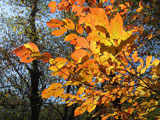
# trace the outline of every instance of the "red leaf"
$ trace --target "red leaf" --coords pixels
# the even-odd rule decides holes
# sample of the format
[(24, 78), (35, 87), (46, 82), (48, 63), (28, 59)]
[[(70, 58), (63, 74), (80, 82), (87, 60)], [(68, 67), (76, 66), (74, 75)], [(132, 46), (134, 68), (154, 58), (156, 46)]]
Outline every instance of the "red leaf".
[(41, 56), (41, 60), (46, 63), (48, 63), (50, 58), (52, 57), (50, 53), (46, 52), (44, 52)]

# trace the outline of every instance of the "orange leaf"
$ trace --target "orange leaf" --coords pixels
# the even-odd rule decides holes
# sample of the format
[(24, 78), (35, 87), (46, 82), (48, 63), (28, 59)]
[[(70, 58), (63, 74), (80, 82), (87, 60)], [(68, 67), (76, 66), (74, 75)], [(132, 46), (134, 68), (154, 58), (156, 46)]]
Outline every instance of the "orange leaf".
[(139, 1), (139, 8), (135, 11), (137, 12), (141, 12), (143, 8), (142, 3), (142, 1)]
[(51, 28), (55, 28), (60, 27), (63, 25), (63, 22), (57, 19), (53, 19), (55, 18), (51, 19), (48, 23), (47, 21), (47, 26)]
[(71, 58), (76, 61), (77, 61), (87, 55), (87, 51), (83, 49), (79, 49), (75, 50), (71, 55)]
[(76, 31), (80, 34), (84, 33), (83, 32), (83, 28), (82, 25), (78, 24), (76, 26)]
[(147, 56), (146, 61), (146, 66), (149, 66), (152, 60), (152, 56)]
[(22, 57), (27, 53), (31, 53), (30, 49), (29, 51), (25, 46), (21, 46), (13, 50), (13, 52), (16, 56), (21, 57)]
[(58, 68), (62, 68), (66, 63), (68, 60), (66, 58), (58, 57), (54, 60), (56, 61), (56, 65)]
[(84, 4), (85, 0), (77, 0), (78, 3), (77, 4), (82, 6)]
[(77, 46), (80, 47), (85, 48), (89, 48), (89, 42), (83, 37), (77, 37)]
[(77, 92), (77, 95), (79, 95), (83, 93), (85, 89), (86, 88), (82, 86), (82, 88), (81, 86)]
[(110, 3), (113, 4), (114, 4), (114, 0), (110, 0)]
[(133, 61), (136, 62), (140, 59), (139, 58), (137, 55), (139, 55), (137, 53), (139, 52), (135, 51), (132, 55)]
[(65, 89), (61, 88), (56, 90), (54, 95), (52, 96), (57, 97), (58, 97), (62, 95), (64, 91), (64, 90)]
[(66, 28), (62, 27), (60, 27), (60, 30), (53, 30), (53, 32), (51, 34), (55, 36), (60, 36), (64, 34), (67, 30)]
[(62, 87), (62, 84), (58, 83), (52, 83), (49, 87), (48, 89), (57, 89)]
[(41, 60), (46, 63), (48, 63), (50, 58), (52, 57), (50, 53), (46, 52), (44, 52), (41, 56)]
[(66, 23), (65, 24), (64, 27), (69, 30), (74, 30), (75, 28), (75, 26), (72, 20), (67, 18), (62, 20)]
[(13, 53), (17, 56), (22, 58), (21, 59), (20, 62), (27, 63), (29, 63), (33, 61), (35, 59), (31, 57), (31, 50), (30, 50), (24, 46), (21, 46), (19, 47), (14, 50), (13, 49)]
[(55, 92), (55, 91), (50, 90), (46, 89), (42, 91), (42, 98), (47, 98), (45, 99), (52, 97)]
[(25, 46), (25, 47), (29, 49), (33, 52), (39, 52), (39, 50), (37, 46), (38, 45), (36, 45), (33, 43), (28, 43), (23, 45)]
[(53, 13), (57, 10), (56, 1), (50, 1), (48, 5), (48, 7), (52, 8), (51, 9), (51, 13)]
[(87, 108), (87, 104), (82, 105), (84, 104), (80, 105), (82, 106), (76, 108), (74, 112), (74, 116), (77, 116), (84, 113), (85, 112)]
[(23, 57), (22, 56), (20, 62), (27, 63), (29, 63), (33, 61), (35, 59), (33, 58), (32, 58), (30, 53), (26, 53)]
[(110, 114), (108, 115), (107, 115), (103, 117), (102, 116), (102, 120), (107, 120), (107, 118), (108, 118), (112, 115)]
[(77, 34), (70, 34), (66, 36), (64, 40), (65, 41), (69, 41), (78, 39), (77, 38)]

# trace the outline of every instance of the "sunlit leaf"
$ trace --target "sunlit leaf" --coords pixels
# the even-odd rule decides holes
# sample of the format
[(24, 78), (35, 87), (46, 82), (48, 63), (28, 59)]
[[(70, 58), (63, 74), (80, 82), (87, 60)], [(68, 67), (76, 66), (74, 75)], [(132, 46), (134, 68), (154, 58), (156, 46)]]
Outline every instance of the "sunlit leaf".
[(89, 113), (93, 111), (94, 110), (95, 110), (97, 103), (97, 101), (95, 100), (89, 104), (87, 110)]
[(33, 52), (39, 52), (39, 50), (37, 46), (38, 45), (36, 45), (33, 43), (28, 43), (23, 45), (25, 46), (25, 47), (29, 49)]
[(57, 19), (52, 18), (48, 23), (47, 21), (47, 26), (51, 28), (55, 28), (60, 27), (64, 24), (63, 22)]
[(77, 38), (77, 34), (70, 34), (66, 36), (64, 40), (65, 41), (69, 41), (78, 39)]
[(71, 55), (71, 58), (76, 61), (77, 61), (87, 55), (87, 51), (83, 49), (79, 49), (75, 50)]
[(82, 88), (81, 86), (77, 92), (78, 95), (82, 94), (84, 92), (85, 88), (85, 87), (82, 86)]
[(67, 29), (63, 27), (59, 27), (61, 28), (58, 30), (53, 30), (53, 32), (51, 34), (55, 36), (60, 36), (64, 34), (66, 31), (67, 33)]
[(81, 48), (81, 47), (84, 48), (89, 48), (89, 42), (83, 37), (77, 37), (77, 46)]
[(77, 116), (82, 114), (86, 111), (87, 107), (87, 104), (82, 105), (84, 104), (80, 105), (82, 106), (76, 108), (74, 112), (74, 116)]
[(52, 57), (50, 53), (46, 52), (44, 52), (41, 56), (41, 60), (46, 63), (48, 63), (50, 58)]
[(68, 18), (62, 20), (66, 23), (65, 24), (64, 27), (69, 30), (74, 30), (75, 29), (75, 25), (71, 19), (66, 19)]
[(57, 10), (56, 1), (50, 1), (48, 5), (48, 7), (52, 8), (51, 9), (51, 13), (53, 13)]
[(76, 31), (80, 34), (84, 33), (83, 32), (83, 26), (79, 24), (76, 24)]

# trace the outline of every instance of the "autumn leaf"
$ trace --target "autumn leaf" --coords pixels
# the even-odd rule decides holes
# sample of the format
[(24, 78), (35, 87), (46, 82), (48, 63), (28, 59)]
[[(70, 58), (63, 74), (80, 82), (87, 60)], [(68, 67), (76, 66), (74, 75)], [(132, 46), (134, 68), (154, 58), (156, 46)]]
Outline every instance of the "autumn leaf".
[(93, 111), (94, 110), (95, 110), (97, 104), (97, 100), (92, 101), (94, 102), (90, 102), (90, 104), (88, 106), (87, 110), (89, 113)]
[(29, 49), (33, 52), (39, 52), (39, 50), (37, 46), (33, 43), (28, 43), (23, 45), (25, 46), (25, 47)]
[(114, 0), (110, 0), (110, 3), (113, 4), (114, 4)]
[(23, 57), (25, 54), (30, 53), (32, 52), (24, 46), (21, 46), (13, 50), (13, 52), (16, 56), (21, 57)]
[(76, 108), (74, 112), (74, 116), (77, 116), (83, 114), (86, 110), (88, 106), (86, 106), (88, 105), (83, 103), (81, 106)]
[(13, 53), (17, 56), (21, 58), (20, 62), (27, 63), (29, 63), (33, 61), (34, 60), (36, 59), (34, 58), (32, 58), (31, 53), (32, 53), (31, 48), (33, 51), (37, 51), (38, 50), (34, 48), (33, 49), (30, 45), (26, 47), (28, 47), (27, 49), (25, 46), (21, 46), (13, 50)]
[(48, 7), (52, 8), (51, 9), (51, 13), (53, 13), (57, 10), (56, 1), (50, 1), (48, 5)]
[(63, 19), (64, 23), (65, 23), (64, 26), (66, 29), (70, 30), (74, 30), (75, 29), (75, 25), (71, 19), (65, 18), (67, 19)]
[(65, 65), (68, 60), (66, 58), (58, 57), (55, 59), (56, 65), (56, 67), (61, 68)]
[(78, 60), (83, 58), (83, 57), (87, 55), (87, 51), (83, 49), (79, 49), (75, 50), (71, 55), (71, 58), (76, 61), (78, 61)]
[(48, 23), (47, 21), (47, 26), (51, 28), (56, 28), (61, 27), (64, 23), (61, 21), (57, 19), (52, 18)]
[(69, 41), (78, 39), (77, 38), (77, 34), (70, 34), (66, 36), (64, 40), (65, 41)]
[(49, 87), (48, 89), (57, 89), (62, 87), (62, 84), (58, 83), (52, 83)]
[(59, 30), (53, 30), (53, 32), (51, 34), (55, 36), (60, 36), (64, 34), (67, 30), (66, 28), (62, 27), (61, 26)]
[(135, 11), (137, 12), (141, 12), (143, 8), (142, 3), (142, 1), (139, 1), (139, 8)]
[(138, 55), (137, 57), (138, 53), (136, 50), (132, 55), (133, 61), (136, 62), (140, 59), (139, 58)]
[(48, 88), (44, 90), (43, 90), (42, 94), (42, 98), (50, 98), (52, 96), (56, 97), (61, 96), (61, 95), (64, 91), (63, 87), (62, 89), (62, 84), (58, 83), (54, 83), (50, 85), (49, 88)]
[(80, 34), (82, 34), (84, 30), (83, 31), (83, 26), (79, 24), (76, 24), (76, 31)]
[(41, 60), (46, 63), (48, 63), (50, 58), (52, 57), (50, 53), (46, 52), (44, 52), (41, 56)]
[(83, 93), (85, 89), (86, 88), (82, 86), (82, 88), (81, 86), (77, 92), (77, 95), (79, 95)]
[(82, 48), (89, 48), (89, 42), (83, 37), (77, 37), (77, 44), (75, 48), (79, 47)]

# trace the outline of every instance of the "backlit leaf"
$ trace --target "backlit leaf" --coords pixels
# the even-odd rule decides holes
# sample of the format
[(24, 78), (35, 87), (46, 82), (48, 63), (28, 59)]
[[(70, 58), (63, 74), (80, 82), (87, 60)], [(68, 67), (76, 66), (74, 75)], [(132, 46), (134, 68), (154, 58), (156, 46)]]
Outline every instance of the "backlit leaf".
[(74, 112), (74, 116), (77, 116), (82, 114), (86, 111), (87, 107), (87, 104), (83, 105), (83, 103), (81, 106), (76, 108)]
[(69, 30), (74, 30), (75, 29), (75, 25), (71, 19), (65, 18), (67, 19), (63, 19), (63, 20), (65, 23), (64, 27)]
[(97, 103), (97, 101), (95, 100), (89, 104), (87, 110), (89, 113), (93, 111), (94, 110), (95, 110)]
[(33, 43), (28, 43), (23, 45), (25, 46), (25, 47), (29, 49), (33, 52), (39, 52), (39, 50), (37, 46), (38, 45), (36, 45)]
[(80, 47), (85, 48), (89, 48), (89, 42), (83, 37), (77, 37), (77, 46)]
[(64, 40), (65, 41), (69, 41), (78, 39), (77, 38), (77, 34), (70, 34), (66, 36)]
[(50, 1), (48, 5), (48, 7), (52, 8), (51, 9), (51, 13), (53, 13), (57, 10), (56, 1)]
[(133, 61), (136, 62), (140, 59), (139, 58), (138, 55), (137, 57), (138, 53), (136, 50), (132, 55)]
[(52, 83), (49, 87), (48, 89), (57, 89), (62, 87), (62, 84), (58, 83)]
[(52, 57), (50, 53), (46, 52), (44, 52), (41, 56), (41, 60), (46, 63), (48, 63), (50, 58)]
[(79, 49), (75, 50), (71, 55), (71, 58), (76, 61), (77, 61), (87, 55), (87, 51), (83, 49)]
[(67, 30), (66, 28), (62, 27), (60, 27), (60, 30), (53, 30), (53, 32), (51, 34), (55, 36), (60, 36), (64, 34)]
[(86, 88), (82, 86), (82, 88), (81, 86), (77, 92), (77, 95), (79, 95), (83, 93), (85, 89)]
[(83, 28), (82, 25), (78, 24), (76, 24), (76, 31), (80, 34), (84, 33), (83, 32)]
[(60, 27), (64, 24), (63, 22), (57, 19), (53, 19), (55, 18), (51, 19), (48, 23), (47, 21), (47, 26), (51, 28), (55, 28)]

